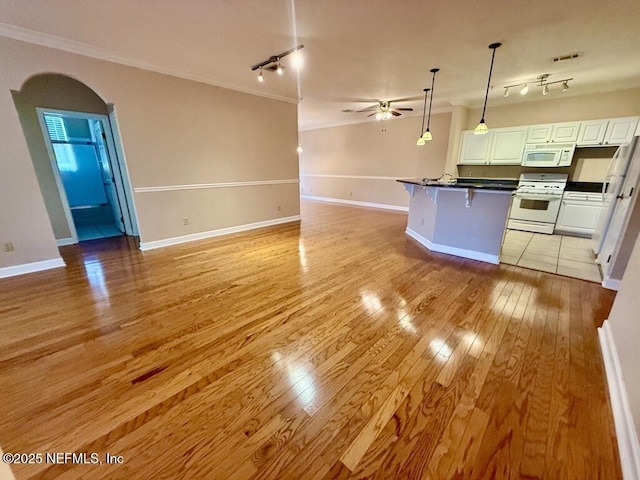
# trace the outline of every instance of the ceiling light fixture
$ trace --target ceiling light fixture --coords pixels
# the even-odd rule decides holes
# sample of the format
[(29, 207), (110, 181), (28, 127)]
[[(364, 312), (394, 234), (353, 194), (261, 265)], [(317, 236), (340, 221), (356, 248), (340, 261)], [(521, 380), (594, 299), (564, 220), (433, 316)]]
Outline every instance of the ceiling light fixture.
[(431, 141), (433, 137), (430, 131), (430, 118), (431, 114), (433, 97), (434, 89), (435, 75), (439, 70), (439, 68), (434, 68), (430, 70), (432, 73), (432, 83), (430, 100), (428, 118), (427, 123), (427, 127), (422, 136), (425, 141)]
[(424, 129), (424, 125), (426, 110), (427, 96), (430, 89), (428, 88), (424, 88), (426, 89), (423, 89), (425, 93), (424, 100), (423, 112), (421, 129), (420, 131), (420, 135), (417, 140), (416, 144), (419, 146), (424, 146), (426, 142), (422, 135), (423, 135)]
[(298, 154), (302, 153), (304, 151), (302, 146), (299, 144), (298, 143), (296, 150)]
[(299, 51), (305, 46), (301, 44), (282, 53), (274, 55), (263, 61), (251, 67), (251, 71), (259, 70), (258, 79), (260, 82), (264, 82), (264, 75), (263, 70), (275, 72), (279, 75), (283, 75), (284, 71), (284, 68), (281, 63), (281, 60), (288, 55), (293, 54), (291, 58), (292, 64), (295, 68), (300, 68), (303, 62), (301, 53)]
[(509, 87), (505, 87), (505, 91), (504, 92), (503, 97), (506, 98), (509, 96)]
[(551, 74), (543, 74), (538, 76), (537, 76), (535, 81), (529, 81), (521, 83), (509, 85), (505, 86), (505, 97), (509, 96), (507, 93), (511, 88), (522, 87), (519, 94), (526, 95), (529, 91), (529, 85), (532, 84), (537, 87), (542, 88), (542, 95), (545, 96), (550, 93), (549, 86), (556, 84), (562, 84), (562, 92), (565, 92), (569, 87), (568, 81), (574, 80), (571, 78), (567, 78), (551, 82), (547, 81)]
[(488, 133), (488, 128), (485, 122), (485, 115), (491, 78), (495, 55), (496, 49), (500, 47), (502, 43), (493, 43), (488, 47), (492, 50), (492, 54), (490, 67), (487, 85), (485, 96), (483, 109), (480, 121), (474, 131), (474, 134), (479, 135)]

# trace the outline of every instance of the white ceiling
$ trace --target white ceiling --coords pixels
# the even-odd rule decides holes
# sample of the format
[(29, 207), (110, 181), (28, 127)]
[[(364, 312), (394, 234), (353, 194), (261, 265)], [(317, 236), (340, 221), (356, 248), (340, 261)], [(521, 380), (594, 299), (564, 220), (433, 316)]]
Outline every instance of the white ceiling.
[[(562, 94), (557, 85), (545, 99), (566, 95), (578, 95), (640, 86), (640, 0), (227, 0), (0, 0), (0, 35), (12, 36), (126, 63), (236, 89), (296, 101), (299, 97), (299, 124), (302, 129), (365, 121), (365, 114), (343, 113), (342, 109), (360, 109), (377, 100), (413, 97), (417, 100), (396, 105), (415, 108), (413, 115), (421, 115), (423, 89), (431, 84), (430, 68), (439, 67), (433, 103), (435, 111), (446, 111), (453, 105), (482, 106), (491, 54), (488, 44), (501, 41), (504, 45), (497, 50), (489, 106), (542, 99), (540, 88), (532, 88), (527, 98), (512, 94), (504, 99), (502, 86), (533, 80), (542, 73), (551, 73), (550, 81), (574, 76), (570, 90)], [(300, 72), (299, 85), (291, 68), (281, 78), (267, 71), (266, 82), (260, 85), (250, 67), (299, 43), (304, 44), (305, 68)], [(584, 55), (576, 60), (554, 63), (551, 58), (579, 51)]]

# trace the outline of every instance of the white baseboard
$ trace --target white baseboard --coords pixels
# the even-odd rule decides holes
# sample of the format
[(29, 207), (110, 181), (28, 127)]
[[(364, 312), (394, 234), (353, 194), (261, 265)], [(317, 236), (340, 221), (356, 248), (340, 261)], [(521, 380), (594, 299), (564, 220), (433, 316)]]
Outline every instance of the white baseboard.
[(618, 291), (620, 288), (621, 281), (617, 279), (613, 279), (607, 276), (606, 275), (603, 279), (602, 284), (603, 287), (612, 290)]
[(624, 480), (640, 480), (640, 445), (628, 401), (627, 392), (609, 320), (605, 320), (602, 327), (598, 329), (599, 338), (605, 366), (605, 370), (611, 401), (622, 471)]
[(58, 239), (56, 240), (57, 246), (65, 246), (72, 245), (77, 243), (79, 242), (75, 241), (72, 237), (68, 237), (66, 238)]
[(299, 214), (294, 216), (285, 217), (248, 224), (230, 227), (170, 238), (148, 242), (140, 242), (140, 250), (145, 251), (183, 243), (204, 239), (219, 236), (231, 234), (254, 229), (277, 225), (285, 223), (289, 223), (302, 220)]
[(391, 210), (408, 212), (409, 208), (408, 207), (386, 204), (348, 200), (336, 198), (324, 197), (305, 195), (300, 195), (300, 198), (305, 199), (320, 201), (331, 203), (336, 203), (367, 207), (374, 208)]
[(46, 270), (61, 267), (65, 267), (66, 265), (64, 261), (60, 256), (58, 258), (18, 265), (0, 268), (0, 278), (4, 278)]
[(430, 250), (433, 251), (452, 255), (481, 261), (494, 264), (499, 264), (499, 255), (492, 255), (487, 253), (454, 247), (434, 243), (408, 227), (407, 227), (405, 233)]

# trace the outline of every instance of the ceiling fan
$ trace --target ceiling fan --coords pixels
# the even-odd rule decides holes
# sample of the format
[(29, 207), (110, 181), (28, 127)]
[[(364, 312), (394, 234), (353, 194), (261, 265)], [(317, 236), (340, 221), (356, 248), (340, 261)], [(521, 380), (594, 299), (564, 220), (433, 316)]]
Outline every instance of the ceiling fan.
[(356, 110), (346, 109), (341, 111), (348, 113), (367, 113), (371, 112), (367, 117), (374, 116), (376, 120), (386, 120), (391, 118), (394, 116), (400, 116), (402, 111), (413, 111), (413, 108), (396, 108), (391, 106), (393, 102), (401, 101), (400, 99), (395, 101), (380, 101), (375, 105), (370, 106), (360, 110)]

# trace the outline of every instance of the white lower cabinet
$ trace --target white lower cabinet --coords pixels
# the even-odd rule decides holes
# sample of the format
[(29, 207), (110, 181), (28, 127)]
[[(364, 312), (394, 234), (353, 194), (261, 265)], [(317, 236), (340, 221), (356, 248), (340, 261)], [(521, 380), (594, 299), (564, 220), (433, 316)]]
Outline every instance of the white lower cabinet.
[(602, 206), (602, 196), (597, 193), (569, 192), (565, 192), (555, 226), (555, 232), (562, 233), (577, 234), (581, 236), (588, 236), (592, 235)]

